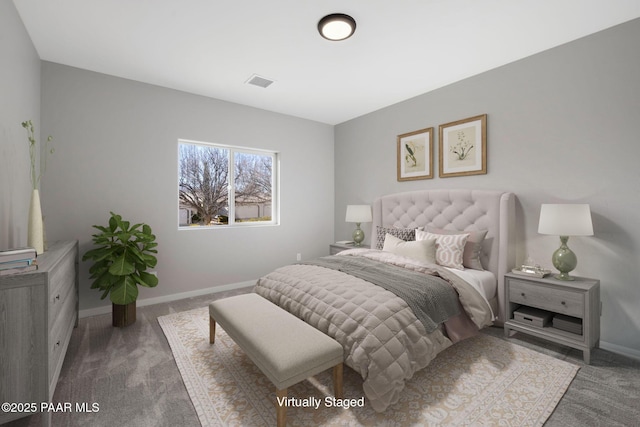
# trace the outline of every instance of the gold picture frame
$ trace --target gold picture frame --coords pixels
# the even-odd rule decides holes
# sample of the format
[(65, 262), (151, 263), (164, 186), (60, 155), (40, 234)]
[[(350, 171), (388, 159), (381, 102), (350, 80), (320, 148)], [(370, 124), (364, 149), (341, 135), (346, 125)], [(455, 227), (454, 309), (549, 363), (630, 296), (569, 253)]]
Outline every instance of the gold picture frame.
[(430, 127), (397, 136), (397, 181), (405, 181), (427, 179), (433, 178), (433, 136), (434, 128)]
[(447, 177), (487, 174), (487, 142), (486, 131), (487, 115), (483, 114), (449, 123), (439, 125), (439, 177)]

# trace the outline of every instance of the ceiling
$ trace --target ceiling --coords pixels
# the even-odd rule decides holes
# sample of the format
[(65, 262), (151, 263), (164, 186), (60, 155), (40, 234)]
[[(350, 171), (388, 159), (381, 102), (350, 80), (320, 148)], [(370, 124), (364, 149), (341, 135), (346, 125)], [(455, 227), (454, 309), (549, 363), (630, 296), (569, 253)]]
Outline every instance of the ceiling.
[[(640, 1), (634, 0), (226, 0), (13, 0), (42, 61), (49, 61), (331, 124), (336, 124), (632, 19), (640, 17)], [(341, 43), (324, 40), (317, 32), (317, 22), (328, 13), (347, 13), (355, 18), (357, 25), (355, 35)], [(268, 89), (244, 83), (254, 74), (276, 81)]]

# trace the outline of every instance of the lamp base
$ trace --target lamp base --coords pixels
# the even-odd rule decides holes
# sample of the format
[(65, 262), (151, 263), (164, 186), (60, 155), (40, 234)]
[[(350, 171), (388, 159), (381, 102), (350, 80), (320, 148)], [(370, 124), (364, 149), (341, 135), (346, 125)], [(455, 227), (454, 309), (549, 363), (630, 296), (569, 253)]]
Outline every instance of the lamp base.
[(554, 253), (552, 257), (552, 262), (554, 266), (560, 273), (559, 275), (555, 275), (554, 277), (560, 280), (571, 281), (575, 279), (569, 275), (569, 272), (574, 270), (577, 265), (577, 258), (574, 252), (567, 246), (568, 236), (560, 236), (561, 246)]
[(354, 230), (352, 237), (354, 242), (354, 246), (361, 246), (362, 242), (364, 239), (364, 233), (362, 229), (360, 227), (360, 223), (356, 223), (356, 230)]

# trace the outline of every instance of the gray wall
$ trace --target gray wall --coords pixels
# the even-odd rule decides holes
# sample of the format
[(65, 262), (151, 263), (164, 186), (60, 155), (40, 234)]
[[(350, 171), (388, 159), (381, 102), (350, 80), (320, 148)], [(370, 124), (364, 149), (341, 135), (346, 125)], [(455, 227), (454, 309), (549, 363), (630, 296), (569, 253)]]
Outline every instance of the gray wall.
[[(601, 321), (603, 346), (640, 357), (640, 230), (638, 219), (640, 215), (640, 139), (638, 129), (640, 108), (640, 19), (630, 22), (485, 73), (338, 125), (335, 132), (336, 206), (335, 218), (336, 240), (349, 238), (353, 226), (344, 222), (346, 204), (371, 203), (377, 195), (410, 190), (442, 188), (476, 188), (512, 191), (517, 195), (518, 263), (529, 254), (539, 263), (551, 269), (550, 256), (559, 245), (558, 237), (537, 235), (540, 203), (587, 203), (591, 205), (595, 236), (570, 238), (569, 244), (577, 254), (579, 262), (575, 274), (600, 279), (603, 308)], [(436, 178), (430, 180), (396, 182), (396, 135), (431, 126), (435, 127), (436, 139), (434, 158), (438, 158), (437, 136), (438, 125), (484, 113), (488, 114), (488, 175), (438, 178), (435, 161)]]
[(36, 131), (40, 131), (40, 60), (12, 1), (0, 1), (0, 179), (0, 250), (27, 245), (27, 219), (31, 193), (29, 147), (25, 131), (21, 126), (21, 122), (31, 119), (36, 126)]
[[(304, 259), (327, 254), (334, 232), (333, 127), (328, 125), (51, 63), (42, 62), (42, 109), (43, 133), (54, 135), (58, 149), (50, 159), (47, 176), (43, 183), (42, 203), (49, 240), (78, 238), (82, 254), (89, 249), (93, 223), (106, 225), (111, 210), (134, 222), (146, 222), (152, 227), (159, 243), (158, 272), (160, 283), (156, 289), (141, 289), (140, 300), (191, 292), (254, 280), (276, 267), (296, 261), (296, 254), (301, 253)], [(281, 172), (281, 226), (243, 228), (219, 228), (204, 230), (178, 230), (177, 174), (178, 138), (275, 150), (280, 152)], [(89, 263), (81, 263), (81, 311), (104, 305), (97, 291), (89, 289), (88, 272)]]

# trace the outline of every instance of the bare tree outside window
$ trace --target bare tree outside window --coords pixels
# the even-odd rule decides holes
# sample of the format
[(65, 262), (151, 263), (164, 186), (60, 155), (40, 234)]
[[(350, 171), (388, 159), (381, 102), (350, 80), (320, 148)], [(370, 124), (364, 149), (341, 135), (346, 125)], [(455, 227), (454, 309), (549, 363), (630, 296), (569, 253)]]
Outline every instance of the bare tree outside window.
[(271, 156), (245, 153), (236, 153), (235, 158), (235, 199), (236, 217), (238, 221), (271, 221), (272, 194), (272, 168), (273, 160)]
[(225, 225), (244, 223), (274, 223), (274, 162), (276, 153), (207, 144), (198, 144), (179, 141), (179, 223), (181, 227)]

